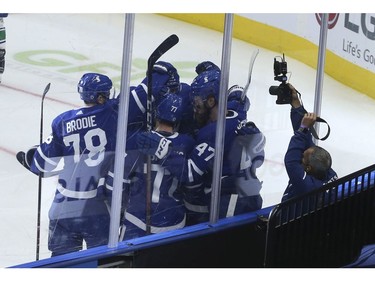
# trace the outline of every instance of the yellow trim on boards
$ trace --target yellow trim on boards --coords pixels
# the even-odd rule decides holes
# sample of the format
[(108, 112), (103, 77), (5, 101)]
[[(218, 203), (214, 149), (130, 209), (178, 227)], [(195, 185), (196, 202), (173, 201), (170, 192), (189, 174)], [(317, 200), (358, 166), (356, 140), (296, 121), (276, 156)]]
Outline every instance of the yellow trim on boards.
[[(244, 41), (281, 54), (283, 53), (287, 56), (295, 59), (311, 67), (316, 68), (318, 55), (318, 46), (305, 39), (288, 32), (275, 27), (260, 23), (238, 15), (234, 15), (233, 30), (233, 37), (240, 40)], [(325, 63), (325, 73), (341, 83), (350, 87), (375, 99), (375, 74), (363, 68), (351, 63), (328, 50), (327, 49)], [(223, 32), (224, 26), (224, 14), (210, 13), (169, 13), (161, 15), (211, 29), (216, 31)]]

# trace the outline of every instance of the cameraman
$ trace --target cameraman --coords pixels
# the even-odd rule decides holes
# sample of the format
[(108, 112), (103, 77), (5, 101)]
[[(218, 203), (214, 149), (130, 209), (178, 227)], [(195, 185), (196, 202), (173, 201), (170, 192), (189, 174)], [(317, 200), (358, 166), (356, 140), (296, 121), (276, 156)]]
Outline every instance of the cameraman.
[(307, 113), (300, 101), (297, 90), (291, 84), (287, 83), (291, 93), (291, 113), (290, 115), (293, 128), (294, 134), (291, 138), (284, 160), (286, 169), (289, 179), (288, 185), (282, 197), (282, 202), (286, 200), (309, 192), (337, 179), (337, 174), (331, 167), (332, 162), (330, 154), (323, 148), (314, 144), (312, 139), (312, 135), (310, 131), (315, 122), (317, 117), (315, 113)]

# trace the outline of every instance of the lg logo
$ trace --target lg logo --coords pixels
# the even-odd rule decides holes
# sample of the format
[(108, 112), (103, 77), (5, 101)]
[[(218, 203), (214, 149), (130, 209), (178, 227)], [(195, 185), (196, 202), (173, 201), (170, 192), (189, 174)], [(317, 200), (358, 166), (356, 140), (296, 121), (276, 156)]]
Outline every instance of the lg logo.
[(345, 28), (346, 28), (358, 34), (360, 30), (361, 30), (364, 35), (369, 39), (371, 40), (375, 40), (375, 18), (372, 16), (365, 13), (361, 13), (363, 14), (360, 14), (360, 18), (358, 21), (358, 17), (356, 18), (358, 22), (350, 18), (351, 14), (345, 14)]
[[(353, 32), (358, 34), (358, 33), (362, 32), (364, 36), (371, 40), (375, 40), (375, 18), (370, 15), (365, 13), (359, 14), (350, 14), (346, 13), (344, 20), (344, 28), (345, 28)], [(340, 14), (328, 14), (328, 29), (334, 28), (338, 21), (339, 15)], [(315, 16), (319, 25), (321, 24), (322, 14), (316, 12)]]

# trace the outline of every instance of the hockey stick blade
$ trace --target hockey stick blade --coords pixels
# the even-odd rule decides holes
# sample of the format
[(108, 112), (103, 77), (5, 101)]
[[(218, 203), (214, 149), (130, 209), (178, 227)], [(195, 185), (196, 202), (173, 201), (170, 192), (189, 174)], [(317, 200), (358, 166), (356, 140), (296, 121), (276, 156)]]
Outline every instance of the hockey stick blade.
[(153, 66), (160, 57), (165, 53), (179, 42), (179, 39), (177, 35), (173, 34), (172, 34), (161, 43), (154, 51), (150, 56), (148, 60), (148, 73), (152, 68)]
[(45, 97), (48, 92), (50, 88), (51, 83), (48, 83), (45, 88), (42, 95), (41, 105), (40, 122), (40, 144), (42, 143), (43, 137), (43, 112), (44, 110), (43, 105)]
[(42, 96), (42, 100), (43, 100), (48, 91), (49, 91), (51, 83), (48, 83), (45, 88)]
[(147, 88), (148, 88), (147, 95), (147, 130), (151, 130), (152, 123), (151, 116), (152, 107), (151, 103), (152, 97), (152, 69), (154, 65), (158, 60), (161, 56), (169, 50), (179, 42), (179, 39), (177, 35), (173, 34), (172, 34), (163, 41), (153, 52), (150, 56), (148, 60), (147, 70), (146, 74), (148, 79)]
[(251, 82), (253, 66), (254, 66), (255, 60), (259, 52), (259, 49), (257, 49), (253, 52), (249, 65), (249, 70), (248, 79), (246, 84), (244, 88), (244, 90), (241, 98), (244, 99), (246, 95)]

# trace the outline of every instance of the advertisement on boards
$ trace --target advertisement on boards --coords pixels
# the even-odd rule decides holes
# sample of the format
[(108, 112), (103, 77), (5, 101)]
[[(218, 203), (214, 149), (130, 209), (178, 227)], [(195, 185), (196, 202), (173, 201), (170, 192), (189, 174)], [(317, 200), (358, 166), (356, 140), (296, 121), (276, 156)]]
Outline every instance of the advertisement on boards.
[[(375, 14), (365, 13), (329, 13), (328, 18), (327, 49), (348, 61), (365, 69), (375, 73)], [(289, 32), (307, 40), (317, 45), (319, 44), (320, 27), (322, 14), (316, 13), (290, 14), (286, 13), (278, 14), (265, 14), (259, 13), (257, 14), (239, 14), (242, 16), (280, 29)]]

